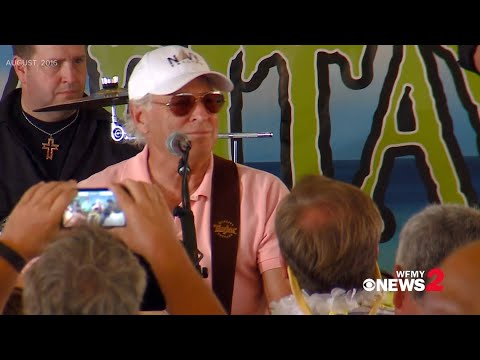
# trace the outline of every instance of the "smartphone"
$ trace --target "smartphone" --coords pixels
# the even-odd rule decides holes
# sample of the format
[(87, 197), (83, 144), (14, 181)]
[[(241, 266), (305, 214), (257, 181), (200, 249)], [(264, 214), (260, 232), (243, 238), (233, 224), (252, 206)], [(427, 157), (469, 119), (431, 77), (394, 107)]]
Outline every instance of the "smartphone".
[(83, 224), (93, 224), (108, 228), (115, 227), (124, 227), (126, 223), (125, 215), (120, 208), (113, 192), (107, 188), (84, 188), (78, 190), (78, 194), (67, 207), (63, 215), (62, 226), (66, 228)]

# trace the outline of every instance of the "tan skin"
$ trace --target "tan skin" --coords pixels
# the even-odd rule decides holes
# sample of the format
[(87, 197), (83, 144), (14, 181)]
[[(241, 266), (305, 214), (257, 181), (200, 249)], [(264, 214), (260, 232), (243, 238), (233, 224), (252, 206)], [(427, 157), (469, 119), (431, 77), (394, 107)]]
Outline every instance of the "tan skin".
[(437, 292), (427, 292), (422, 303), (422, 309), (424, 314), (447, 314), (468, 315), (472, 314), (476, 315), (480, 315), (480, 239), (456, 250), (446, 258), (440, 266), (443, 271), (444, 275), (440, 282), (443, 289)]
[(480, 73), (480, 46), (477, 45), (475, 50), (473, 58), (474, 64), (476, 71)]
[(30, 58), (24, 59), (18, 56), (14, 56), (14, 69), (22, 85), (22, 95), (21, 102), (23, 110), (30, 115), (45, 122), (54, 122), (62, 120), (73, 114), (76, 110), (69, 110), (49, 112), (34, 112), (33, 110), (55, 104), (61, 103), (82, 97), (85, 87), (87, 71), (86, 60), (86, 50), (84, 45), (34, 45), (34, 52)]
[[(420, 307), (420, 303), (421, 299), (414, 298), (411, 292), (399, 290), (393, 293), (393, 300), (395, 308), (395, 315), (413, 315), (420, 314), (421, 310)], [(397, 271), (405, 270), (400, 265), (395, 264), (393, 273), (395, 279), (396, 277)]]
[[(172, 95), (162, 96), (153, 95), (152, 106), (149, 110), (131, 103), (129, 108), (131, 116), (137, 127), (145, 136), (149, 149), (149, 155), (148, 164), (152, 181), (159, 186), (167, 203), (168, 208), (172, 209), (181, 202), (181, 178), (177, 173), (179, 158), (169, 152), (165, 144), (168, 137), (171, 133), (177, 131), (186, 134), (192, 142), (192, 147), (189, 158), (189, 165), (191, 169), (189, 180), (189, 193), (194, 193), (202, 181), (207, 170), (218, 133), (218, 121), (217, 114), (211, 114), (199, 100), (191, 113), (181, 117), (175, 116), (168, 107), (158, 103), (168, 103), (173, 95), (181, 93), (190, 93), (197, 96), (214, 90), (205, 78), (200, 77), (192, 81)], [(285, 269), (272, 269), (262, 273), (262, 279), (268, 303), (291, 293)]]

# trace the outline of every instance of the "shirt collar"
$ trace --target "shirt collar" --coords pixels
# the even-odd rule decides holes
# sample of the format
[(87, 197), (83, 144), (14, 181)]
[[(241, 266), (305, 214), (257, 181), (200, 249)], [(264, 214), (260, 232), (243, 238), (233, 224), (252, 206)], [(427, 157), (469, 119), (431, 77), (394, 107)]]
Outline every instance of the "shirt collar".
[(190, 196), (192, 200), (196, 201), (197, 200), (202, 196), (208, 199), (210, 198), (212, 189), (211, 185), (212, 181), (213, 167), (214, 162), (213, 159), (213, 155), (212, 153), (210, 160), (209, 165), (205, 174), (202, 181), (196, 191)]
[[(125, 174), (128, 176), (134, 175), (135, 180), (147, 182), (152, 183), (153, 180), (150, 173), (148, 165), (148, 160), (149, 150), (147, 145), (145, 145), (144, 149), (135, 157), (131, 159), (125, 169)], [(211, 185), (213, 170), (214, 159), (212, 153), (210, 160), (207, 170), (199, 186), (194, 193), (190, 195), (191, 200), (197, 201), (201, 196), (209, 199), (211, 195)]]
[(145, 182), (152, 183), (152, 178), (148, 166), (148, 161), (149, 149), (147, 145), (145, 145), (143, 150), (134, 157), (126, 161), (126, 165), (123, 173), (121, 177), (122, 180), (125, 180), (126, 178), (130, 178), (137, 181), (141, 181)]

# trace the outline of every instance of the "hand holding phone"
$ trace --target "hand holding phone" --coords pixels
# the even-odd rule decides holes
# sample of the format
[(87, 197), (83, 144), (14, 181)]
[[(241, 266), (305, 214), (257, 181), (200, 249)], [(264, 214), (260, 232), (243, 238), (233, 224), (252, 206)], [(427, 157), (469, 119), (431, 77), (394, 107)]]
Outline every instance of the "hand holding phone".
[(118, 229), (117, 233), (133, 251), (143, 256), (148, 260), (153, 255), (159, 252), (167, 255), (172, 253), (171, 247), (180, 247), (185, 254), (182, 243), (177, 238), (177, 233), (174, 224), (174, 219), (171, 211), (167, 205), (160, 188), (156, 185), (127, 179), (123, 184), (112, 184), (112, 189), (116, 194), (121, 205), (127, 215), (129, 223), (124, 229)]
[(1, 235), (2, 239), (7, 239), (27, 261), (39, 255), (43, 250), (45, 246), (49, 244), (55, 234), (58, 230), (60, 221), (65, 208), (77, 192), (77, 184), (74, 180), (65, 182), (64, 181), (40, 182), (29, 188), (22, 196), (9, 216)]

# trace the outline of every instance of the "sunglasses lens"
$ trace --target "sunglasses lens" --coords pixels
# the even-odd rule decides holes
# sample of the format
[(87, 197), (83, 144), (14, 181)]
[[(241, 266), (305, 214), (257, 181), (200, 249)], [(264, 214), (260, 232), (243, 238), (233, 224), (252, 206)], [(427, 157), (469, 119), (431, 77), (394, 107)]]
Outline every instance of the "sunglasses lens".
[[(177, 116), (185, 116), (189, 114), (193, 109), (196, 103), (196, 97), (191, 94), (179, 94), (172, 97), (168, 105), (173, 114)], [(207, 110), (211, 113), (218, 113), (221, 109), (225, 101), (223, 94), (211, 93), (206, 93), (201, 99), (202, 102)]]
[(218, 113), (221, 109), (225, 102), (225, 100), (223, 94), (209, 93), (203, 97), (203, 102), (207, 110), (212, 113)]
[(171, 98), (169, 105), (170, 109), (174, 115), (179, 116), (184, 116), (190, 113), (195, 104), (196, 100), (193, 95), (185, 94), (179, 94), (181, 95), (176, 95)]

